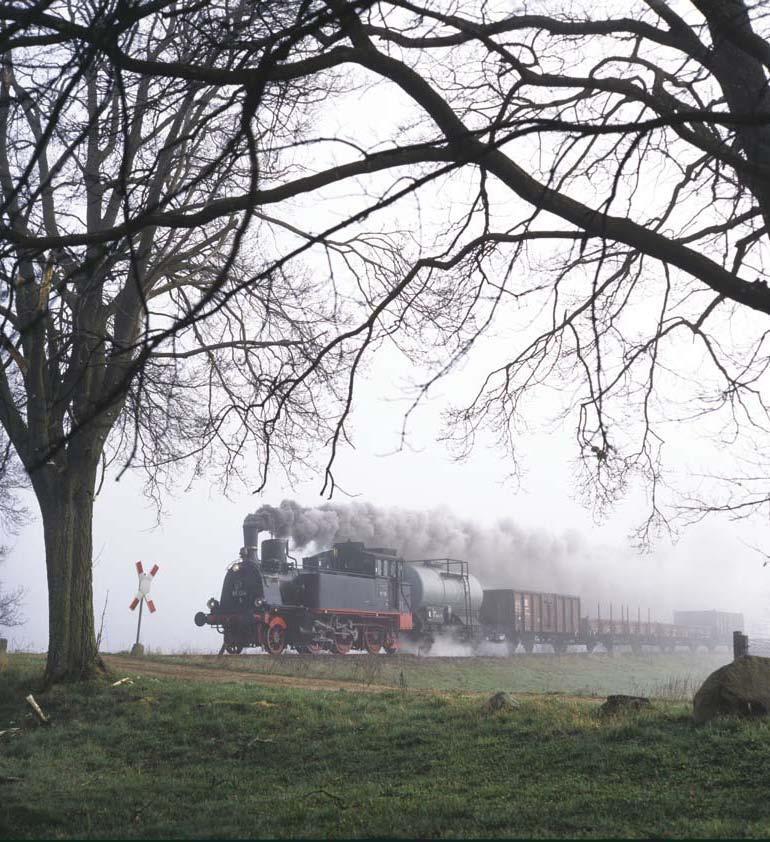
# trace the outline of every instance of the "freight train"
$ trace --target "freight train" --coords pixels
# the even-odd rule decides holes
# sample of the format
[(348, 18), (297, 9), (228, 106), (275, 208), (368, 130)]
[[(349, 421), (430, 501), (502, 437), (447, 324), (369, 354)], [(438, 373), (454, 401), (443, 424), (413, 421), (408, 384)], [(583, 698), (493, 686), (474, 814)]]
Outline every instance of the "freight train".
[(439, 637), (475, 644), (484, 640), (531, 652), (537, 644), (550, 644), (558, 654), (574, 644), (584, 645), (589, 652), (600, 644), (608, 651), (619, 645), (629, 645), (635, 652), (649, 644), (666, 651), (682, 645), (713, 647), (730, 643), (733, 630), (743, 630), (743, 615), (718, 612), (676, 612), (674, 624), (657, 623), (621, 609), (621, 617), (584, 617), (578, 596), (510, 589), (484, 589), (464, 561), (446, 558), (404, 560), (393, 548), (369, 547), (355, 540), (335, 544), (331, 549), (303, 558), (301, 566), (288, 554), (288, 542), (270, 537), (259, 543), (259, 525), (247, 516), (243, 526), (244, 544), (238, 559), (227, 568), (220, 597), (207, 600), (208, 612), (198, 612), (194, 619), (197, 626), (214, 625), (223, 635), (222, 652), (239, 655), (245, 648), (259, 648), (278, 656), (289, 646), (302, 654), (329, 651), (343, 656), (352, 649), (393, 654), (405, 640), (426, 650)]

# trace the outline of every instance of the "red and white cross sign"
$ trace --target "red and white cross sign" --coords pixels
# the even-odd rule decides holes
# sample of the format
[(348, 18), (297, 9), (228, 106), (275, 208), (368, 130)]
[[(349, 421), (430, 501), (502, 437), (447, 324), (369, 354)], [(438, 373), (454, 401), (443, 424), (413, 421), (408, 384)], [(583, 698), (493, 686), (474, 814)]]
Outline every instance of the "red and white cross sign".
[(137, 561), (136, 566), (138, 577), (138, 589), (135, 596), (130, 605), (130, 610), (134, 610), (139, 605), (142, 600), (146, 601), (150, 613), (154, 613), (156, 609), (154, 602), (149, 597), (149, 593), (152, 582), (160, 567), (156, 563), (147, 575), (145, 572), (141, 561)]

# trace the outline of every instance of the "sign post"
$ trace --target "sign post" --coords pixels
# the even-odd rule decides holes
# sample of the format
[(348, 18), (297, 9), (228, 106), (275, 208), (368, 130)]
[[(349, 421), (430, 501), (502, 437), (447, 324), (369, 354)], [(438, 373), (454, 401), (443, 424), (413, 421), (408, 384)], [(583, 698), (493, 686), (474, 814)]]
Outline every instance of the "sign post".
[(139, 607), (136, 641), (131, 650), (131, 656), (143, 655), (144, 651), (143, 647), (140, 643), (140, 636), (143, 604), (146, 602), (148, 606), (148, 610), (152, 613), (156, 612), (156, 607), (152, 599), (148, 598), (152, 582), (160, 567), (156, 563), (147, 575), (145, 572), (141, 561), (137, 561), (136, 566), (138, 577), (138, 588), (136, 594), (129, 607), (132, 611)]

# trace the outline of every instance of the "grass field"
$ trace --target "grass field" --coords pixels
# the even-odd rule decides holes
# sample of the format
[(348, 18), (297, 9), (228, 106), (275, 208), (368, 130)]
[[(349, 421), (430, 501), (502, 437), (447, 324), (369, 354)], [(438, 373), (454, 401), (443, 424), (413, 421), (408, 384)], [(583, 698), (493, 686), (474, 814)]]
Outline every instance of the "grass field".
[[(41, 659), (11, 655), (0, 678), (0, 730), (22, 728), (0, 736), (0, 834), (3, 838), (78, 837), (88, 838), (305, 836), (320, 837), (380, 836), (461, 837), (486, 836), (770, 836), (770, 807), (766, 783), (770, 769), (770, 723), (727, 719), (700, 728), (691, 723), (689, 703), (658, 700), (651, 711), (603, 720), (596, 699), (521, 695), (515, 709), (493, 714), (484, 712), (485, 693), (397, 690), (359, 693), (353, 680), (348, 691), (324, 692), (261, 686), (257, 683), (212, 683), (143, 677), (114, 688), (105, 681), (37, 693)], [(53, 722), (47, 729), (30, 723), (23, 697), (32, 689)], [(434, 684), (444, 669), (431, 665)]]
[(707, 675), (731, 658), (726, 652), (708, 653), (704, 651), (694, 655), (688, 652), (639, 655), (627, 653), (613, 655), (591, 654), (571, 654), (560, 657), (549, 654), (511, 657), (439, 658), (402, 655), (391, 657), (374, 656), (300, 658), (291, 654), (276, 658), (260, 655), (244, 655), (233, 657), (178, 655), (149, 656), (167, 662), (211, 668), (249, 670), (256, 672), (309, 678), (322, 677), (357, 683), (371, 683), (418, 689), (564, 693), (580, 695), (605, 695), (609, 693), (629, 693), (688, 700)]

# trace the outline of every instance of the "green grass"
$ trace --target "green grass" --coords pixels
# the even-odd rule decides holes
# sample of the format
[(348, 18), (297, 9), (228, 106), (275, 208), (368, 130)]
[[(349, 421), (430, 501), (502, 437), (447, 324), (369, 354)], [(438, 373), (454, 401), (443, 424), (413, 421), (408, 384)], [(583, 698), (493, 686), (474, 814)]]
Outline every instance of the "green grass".
[(364, 657), (360, 656), (337, 657), (321, 656), (315, 658), (286, 655), (276, 659), (263, 655), (244, 655), (233, 657), (182, 655), (148, 655), (163, 661), (212, 668), (233, 669), (310, 678), (320, 677), (360, 683), (381, 684), (399, 687), (405, 682), (407, 687), (417, 689), (528, 692), (550, 692), (583, 695), (605, 695), (609, 693), (641, 694), (672, 699), (690, 699), (707, 675), (731, 659), (726, 652), (708, 653), (704, 651), (694, 655), (688, 652), (668, 654), (570, 654), (558, 657), (549, 654), (511, 657), (444, 658), (418, 657), (410, 655)]
[(24, 697), (39, 681), (40, 659), (14, 655), (0, 678), (0, 731), (15, 723), (22, 732), (0, 737), (0, 837), (57, 838), (449, 836), (770, 836), (770, 807), (766, 783), (770, 769), (770, 722), (726, 719), (700, 728), (691, 723), (688, 704), (658, 701), (651, 711), (603, 720), (594, 701), (554, 697), (522, 697), (519, 708), (497, 715), (482, 712), (483, 696), (388, 691), (380, 693), (299, 691), (248, 684), (209, 684), (145, 678), (113, 689), (105, 681), (35, 693), (53, 723), (45, 729), (28, 721)]

